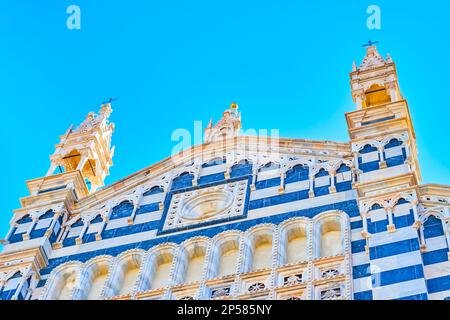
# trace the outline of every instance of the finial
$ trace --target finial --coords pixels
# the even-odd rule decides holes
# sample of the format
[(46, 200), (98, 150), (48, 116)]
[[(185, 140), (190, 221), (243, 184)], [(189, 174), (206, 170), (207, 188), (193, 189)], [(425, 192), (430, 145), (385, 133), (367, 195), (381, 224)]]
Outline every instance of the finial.
[(386, 62), (390, 62), (388, 63), (392, 62), (392, 59), (390, 54), (388, 52), (386, 60), (388, 61)]
[(237, 109), (238, 107), (237, 103), (236, 102), (232, 102), (230, 106), (230, 109)]
[(362, 45), (362, 47), (370, 47), (378, 43), (379, 43), (379, 41), (375, 41), (373, 42), (369, 39), (367, 44)]
[(353, 71), (357, 71), (357, 68), (356, 61), (353, 61), (352, 70)]

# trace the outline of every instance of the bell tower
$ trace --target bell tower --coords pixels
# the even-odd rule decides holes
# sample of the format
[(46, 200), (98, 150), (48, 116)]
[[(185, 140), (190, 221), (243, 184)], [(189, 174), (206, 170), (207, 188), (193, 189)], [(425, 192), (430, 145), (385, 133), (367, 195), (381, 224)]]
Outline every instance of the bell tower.
[[(359, 171), (371, 172), (373, 168), (384, 169), (396, 163), (386, 160), (392, 153), (389, 149), (395, 144), (402, 145), (404, 150), (402, 155), (408, 168), (405, 172), (411, 175), (411, 182), (418, 184), (422, 180), (418, 163), (416, 139), (407, 101), (403, 97), (399, 88), (396, 66), (389, 54), (384, 59), (379, 53), (376, 46), (371, 45), (366, 48), (366, 54), (362, 62), (359, 66), (354, 62), (350, 77), (351, 93), (357, 110), (346, 114), (347, 122), (352, 145), (352, 150), (355, 160), (355, 164)], [(370, 156), (364, 156), (362, 160), (358, 152), (371, 153), (370, 148), (378, 150), (378, 165), (374, 164), (376, 156), (370, 161)], [(370, 174), (365, 176), (360, 182), (377, 179), (384, 179), (385, 175)], [(368, 162), (374, 162), (371, 164), (364, 164)], [(394, 175), (399, 172), (395, 170)]]
[(111, 140), (114, 129), (114, 123), (109, 123), (109, 118), (112, 111), (111, 105), (108, 103), (102, 105), (98, 114), (90, 112), (82, 123), (74, 129), (71, 127), (66, 134), (60, 137), (60, 141), (55, 147), (55, 152), (50, 156), (51, 164), (44, 180), (48, 177), (58, 174), (67, 173), (75, 171), (80, 173), (90, 193), (94, 192), (100, 187), (104, 186), (104, 180), (109, 174), (109, 169), (112, 164), (112, 159), (115, 147), (111, 147)]
[(112, 111), (111, 105), (107, 103), (102, 105), (98, 114), (91, 112), (79, 126), (73, 129), (73, 125), (61, 138), (54, 152), (50, 157), (51, 164), (45, 176), (25, 182), (31, 194), (20, 199), (21, 208), (15, 210), (6, 239), (0, 240), (4, 246), (0, 259), (0, 300), (13, 299), (28, 299), (40, 280), (39, 270), (45, 267), (52, 249), (57, 247), (62, 228), (69, 218), (78, 201), (102, 186), (112, 164), (112, 159), (115, 147), (111, 147), (111, 139), (114, 129), (114, 124), (109, 122), (109, 118)]
[[(352, 152), (357, 180), (353, 185), (357, 193), (357, 199), (361, 220), (361, 235), (365, 245), (365, 262), (368, 266), (368, 274), (373, 280), (366, 292), (375, 299), (389, 299), (390, 289), (381, 285), (387, 281), (385, 266), (379, 264), (378, 259), (384, 258), (383, 253), (376, 249), (381, 244), (395, 244), (398, 239), (407, 239), (413, 244), (404, 250), (413, 257), (410, 262), (417, 267), (417, 274), (407, 274), (417, 282), (417, 287), (427, 293), (423, 270), (423, 263), (420, 253), (420, 231), (419, 208), (420, 192), (419, 185), (421, 178), (415, 134), (407, 102), (399, 88), (396, 66), (390, 56), (384, 58), (370, 41), (364, 58), (359, 67), (355, 62), (350, 77), (351, 93), (357, 110), (346, 114)], [(399, 290), (407, 290), (400, 286), (401, 280), (390, 280), (392, 285), (399, 285)]]

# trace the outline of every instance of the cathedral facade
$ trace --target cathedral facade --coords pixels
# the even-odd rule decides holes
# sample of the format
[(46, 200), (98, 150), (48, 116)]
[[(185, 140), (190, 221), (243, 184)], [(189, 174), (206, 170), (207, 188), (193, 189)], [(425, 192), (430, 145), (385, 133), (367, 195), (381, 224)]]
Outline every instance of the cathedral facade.
[(395, 64), (390, 57), (382, 57), (375, 46), (369, 46), (361, 65), (354, 64), (349, 78), (356, 111), (345, 113), (349, 135), (348, 143), (240, 135), (241, 115), (236, 104), (232, 104), (217, 123), (210, 123), (206, 129), (204, 143), (172, 156), (108, 186), (103, 184), (113, 162), (114, 148), (111, 143), (115, 125), (108, 121), (113, 110), (108, 102), (96, 113), (90, 113), (79, 126), (70, 128), (61, 138), (50, 158), (50, 167), (44, 177), (26, 181), (30, 195), (20, 198), (21, 208), (14, 211), (0, 258), (0, 299), (5, 300), (170, 300), (216, 299), (349, 300), (439, 300), (450, 299), (450, 185), (422, 184), (415, 135), (407, 103), (399, 88)]

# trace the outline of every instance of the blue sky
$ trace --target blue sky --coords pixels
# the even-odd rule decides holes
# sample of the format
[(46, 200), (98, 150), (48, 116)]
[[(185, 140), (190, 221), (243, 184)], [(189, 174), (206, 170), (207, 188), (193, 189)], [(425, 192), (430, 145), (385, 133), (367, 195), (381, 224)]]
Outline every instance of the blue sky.
[[(379, 40), (379, 51), (384, 55), (389, 52), (397, 65), (402, 93), (408, 99), (417, 137), (423, 182), (450, 183), (450, 160), (448, 148), (449, 91), (450, 85), (448, 12), (450, 8), (448, 1), (427, 1), (426, 5), (408, 1), (210, 1), (173, 1), (39, 0), (16, 0), (2, 3), (0, 14), (0, 103), (2, 110), (0, 137), (2, 152), (0, 163), (3, 172), (0, 207), (0, 234), (6, 233), (13, 209), (20, 207), (18, 198), (28, 195), (25, 180), (43, 176), (49, 167), (49, 156), (54, 150), (54, 145), (71, 124), (81, 122), (89, 111), (99, 109), (101, 102), (111, 97), (120, 98), (113, 106), (112, 120), (117, 124), (113, 142), (116, 146), (116, 153), (107, 184), (111, 183), (168, 156), (176, 143), (171, 141), (171, 134), (175, 128), (193, 129), (193, 120), (202, 120), (206, 124), (211, 116), (217, 120), (232, 101), (238, 102), (242, 115), (244, 128), (279, 129), (282, 137), (348, 141), (348, 136), (344, 113), (355, 109), (350, 96), (349, 77), (353, 60), (360, 62), (366, 51), (361, 47), (368, 39)], [(69, 30), (66, 26), (66, 8), (73, 3), (81, 7), (81, 30)], [(369, 30), (366, 26), (366, 9), (371, 3), (381, 7), (381, 30)]]

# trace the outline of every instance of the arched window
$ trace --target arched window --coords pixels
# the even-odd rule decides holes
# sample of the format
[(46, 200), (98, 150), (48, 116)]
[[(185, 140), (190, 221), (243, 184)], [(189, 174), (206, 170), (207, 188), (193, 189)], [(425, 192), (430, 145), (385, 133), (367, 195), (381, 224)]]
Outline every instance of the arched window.
[(374, 171), (379, 169), (379, 162), (380, 160), (378, 150), (377, 148), (369, 144), (367, 144), (359, 151), (358, 162), (358, 166), (361, 171), (366, 172)]
[(127, 200), (122, 202), (118, 205), (113, 208), (111, 213), (110, 220), (118, 219), (121, 218), (128, 217), (132, 214), (134, 207), (132, 203)]
[(170, 278), (170, 272), (172, 267), (173, 261), (173, 253), (169, 251), (170, 252), (160, 252), (157, 257), (155, 263), (155, 267), (151, 281), (151, 289), (155, 289), (162, 288), (168, 285)]
[(147, 196), (156, 194), (161, 193), (165, 192), (163, 191), (165, 190), (161, 187), (159, 186), (155, 186), (153, 187), (149, 190), (144, 193), (143, 194), (144, 197)]
[(340, 192), (350, 190), (352, 187), (352, 175), (350, 167), (344, 164), (343, 164), (336, 170), (335, 183), (335, 184), (337, 192)]
[(88, 288), (87, 291), (86, 300), (100, 300), (108, 275), (109, 271), (109, 266), (106, 260), (105, 262), (99, 262), (87, 268), (88, 275), (87, 284)]
[(32, 222), (32, 220), (30, 216), (30, 214), (29, 216), (28, 214), (24, 216), (17, 221), (17, 224), (24, 224), (30, 222)]
[[(433, 215), (430, 215), (426, 220), (423, 225), (425, 239), (428, 239), (441, 236), (445, 235), (442, 220), (437, 217)], [(443, 239), (444, 243), (445, 239)]]
[(101, 215), (100, 214), (98, 215), (93, 219), (90, 222), (91, 226), (93, 224), (100, 223), (104, 220), (103, 219)]
[(11, 300), (16, 293), (22, 274), (19, 270), (9, 277), (9, 278), (6, 282), (2, 288), (0, 285), (0, 300)]
[(54, 214), (53, 210), (48, 210), (48, 211), (44, 213), (44, 214), (39, 217), (39, 220), (42, 220), (51, 218), (55, 215)]
[(172, 189), (178, 189), (190, 187), (192, 186), (192, 181), (194, 177), (193, 174), (192, 174), (188, 172), (184, 172), (177, 177), (173, 179), (172, 184)]
[(118, 259), (115, 266), (111, 277), (108, 284), (108, 291), (104, 294), (108, 297), (122, 295), (126, 295), (131, 293), (137, 283), (137, 281), (142, 261), (142, 253), (134, 252), (132, 253), (127, 253), (123, 256)]
[(253, 253), (252, 266), (252, 270), (256, 270), (266, 268), (270, 268), (272, 263), (272, 248), (273, 238), (271, 233), (260, 233), (253, 236)]
[(285, 181), (286, 184), (301, 181), (308, 180), (309, 178), (309, 168), (306, 166), (300, 165), (296, 165), (291, 169), (286, 172)]
[(231, 239), (221, 244), (219, 251), (220, 256), (219, 261), (217, 276), (224, 276), (231, 275), (236, 273), (236, 267), (239, 251), (239, 244), (237, 239)]
[(331, 183), (330, 179), (330, 175), (329, 172), (322, 168), (315, 175), (314, 186), (314, 190), (315, 196), (319, 196), (329, 194), (329, 187)]
[(299, 262), (307, 259), (307, 235), (306, 226), (297, 223), (294, 225), (289, 227), (285, 232), (285, 262), (286, 264)]
[(80, 218), (76, 221), (76, 222), (71, 225), (72, 228), (83, 226), (84, 224), (83, 220)]
[(387, 166), (390, 167), (403, 164), (405, 162), (406, 158), (406, 150), (403, 146), (402, 148), (403, 142), (395, 138), (392, 138), (384, 147), (384, 155)]
[(341, 220), (339, 216), (333, 216), (320, 219), (317, 223), (316, 228), (316, 235), (319, 237), (314, 241), (318, 247), (316, 250), (318, 249), (317, 256), (320, 257), (325, 257), (337, 255), (343, 253), (343, 246), (341, 224)]
[(252, 174), (252, 164), (247, 160), (241, 160), (236, 164), (231, 167), (230, 176), (231, 178), (243, 176)]
[(324, 177), (329, 175), (328, 171), (326, 171), (326, 170), (322, 168), (323, 169), (321, 169), (316, 173), (315, 178)]
[(72, 266), (68, 266), (57, 272), (54, 277), (52, 282), (49, 287), (49, 294), (47, 297), (48, 300), (72, 300), (73, 298), (74, 289), (76, 288), (80, 270), (78, 266)]
[(273, 162), (270, 162), (259, 168), (257, 177), (255, 185), (256, 189), (271, 188), (269, 187), (279, 186), (281, 181), (280, 178), (280, 165)]
[(137, 283), (135, 283), (137, 292), (139, 292), (163, 288), (169, 284), (171, 271), (174, 259), (175, 245), (165, 245), (162, 247), (158, 246), (150, 251), (145, 262), (143, 260), (144, 265), (140, 268), (142, 269)]
[(194, 246), (188, 253), (188, 258), (186, 271), (185, 276), (185, 283), (200, 281), (202, 278), (204, 266), (206, 250), (206, 247), (202, 246)]
[(55, 300), (71, 300), (73, 291), (76, 285), (77, 275), (75, 272), (71, 272), (73, 273), (65, 274), (65, 276), (61, 282), (61, 288), (58, 296), (55, 297)]
[(259, 171), (260, 174), (264, 174), (266, 172), (273, 171), (279, 169), (280, 166), (277, 164), (273, 162), (269, 162), (260, 168)]
[(368, 217), (367, 221), (368, 233), (373, 234), (387, 231), (388, 221), (386, 214), (387, 213), (384, 207), (377, 203), (374, 203), (370, 208), (368, 212)]
[(226, 161), (223, 158), (219, 157), (212, 159), (211, 160), (207, 162), (202, 164), (202, 168), (205, 168), (217, 165), (223, 164)]

